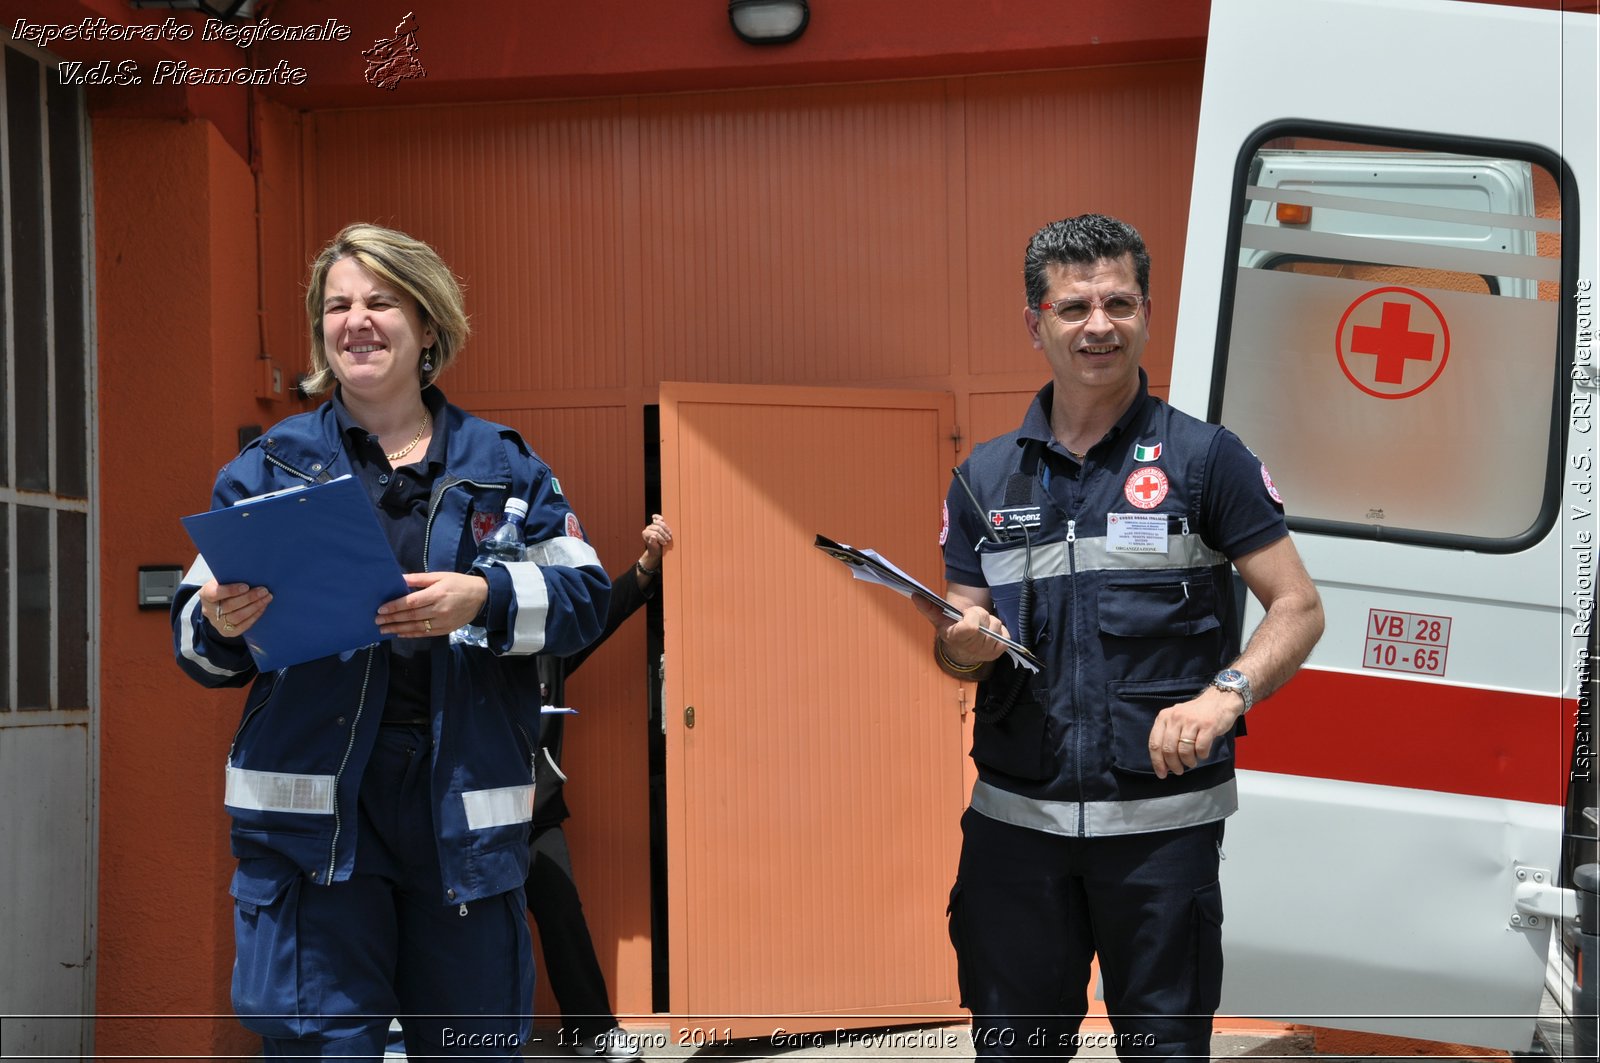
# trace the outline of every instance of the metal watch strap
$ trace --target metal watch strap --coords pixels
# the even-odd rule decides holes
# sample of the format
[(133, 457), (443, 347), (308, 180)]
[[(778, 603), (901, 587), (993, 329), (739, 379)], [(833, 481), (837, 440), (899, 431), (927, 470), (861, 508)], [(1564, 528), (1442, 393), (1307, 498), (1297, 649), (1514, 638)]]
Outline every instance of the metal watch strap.
[(1243, 712), (1248, 712), (1253, 705), (1254, 700), (1252, 687), (1248, 677), (1236, 669), (1228, 668), (1218, 673), (1213, 679), (1211, 685), (1221, 690), (1237, 693), (1243, 701)]

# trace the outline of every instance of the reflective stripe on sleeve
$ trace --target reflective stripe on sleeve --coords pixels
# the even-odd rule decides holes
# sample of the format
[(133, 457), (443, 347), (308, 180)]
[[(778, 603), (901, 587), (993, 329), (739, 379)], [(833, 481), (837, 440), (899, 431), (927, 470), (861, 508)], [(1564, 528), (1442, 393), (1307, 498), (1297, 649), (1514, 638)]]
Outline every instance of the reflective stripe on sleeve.
[[(226, 677), (241, 674), (242, 670), (221, 668), (197, 650), (195, 643), (195, 631), (202, 618), (198, 611), (203, 605), (199, 595), (195, 593), (181, 611), (182, 627), (180, 638), (180, 651), (185, 658), (211, 674)], [(183, 585), (199, 587), (212, 579), (213, 575), (202, 556), (198, 555), (181, 582)]]
[(461, 796), (465, 810), (468, 829), (475, 830), (531, 822), (535, 787), (531, 784), (463, 792)]
[(539, 565), (531, 561), (518, 562), (505, 562), (504, 566), (511, 577), (516, 611), (511, 631), (512, 643), (508, 652), (514, 654), (531, 654), (543, 649), (545, 642), (545, 627), (549, 609), (548, 588)]
[[(1213, 566), (1227, 563), (1227, 557), (1208, 547), (1197, 535), (1172, 538), (1167, 553), (1110, 552), (1106, 548), (1107, 539), (1103, 537), (1078, 538), (1075, 542), (1074, 565), (1069, 568), (1067, 543), (1059, 541), (1032, 547), (1032, 573), (1035, 578), (1067, 575), (1073, 572), (1118, 570), (1137, 571), (1179, 570)], [(1024, 573), (1024, 555), (1028, 547), (998, 551), (987, 551), (980, 557), (986, 583), (991, 587), (1020, 583)]]
[(261, 811), (312, 814), (332, 814), (334, 810), (334, 775), (301, 775), (240, 769), (229, 765), (226, 772), (224, 805), (233, 808)]
[(526, 546), (526, 561), (504, 563), (512, 581), (516, 612), (512, 627), (512, 644), (507, 652), (513, 654), (537, 653), (546, 645), (546, 626), (549, 610), (549, 590), (540, 566), (602, 569), (598, 555), (590, 544), (576, 537), (560, 536)]
[[(980, 780), (975, 783), (970, 804), (972, 809), (990, 818), (1021, 827), (1058, 835), (1089, 837), (1143, 833), (1187, 827), (1221, 820), (1237, 810), (1237, 784), (1233, 777), (1205, 790), (1140, 800), (1075, 802), (1034, 799), (1006, 791)], [(1082, 830), (1078, 825), (1081, 814)]]
[(527, 559), (542, 565), (552, 565), (575, 568), (587, 567), (602, 568), (601, 562), (594, 548), (584, 540), (568, 536), (559, 536), (527, 547)]

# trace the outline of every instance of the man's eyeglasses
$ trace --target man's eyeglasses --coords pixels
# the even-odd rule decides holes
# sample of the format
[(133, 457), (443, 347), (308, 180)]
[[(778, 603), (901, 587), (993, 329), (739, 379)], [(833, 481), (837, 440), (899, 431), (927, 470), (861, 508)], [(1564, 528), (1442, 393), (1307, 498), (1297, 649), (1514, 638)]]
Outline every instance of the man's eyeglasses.
[(1120, 321), (1132, 319), (1138, 314), (1144, 302), (1144, 297), (1133, 295), (1114, 295), (1102, 300), (1089, 301), (1083, 300), (1062, 300), (1041, 303), (1038, 308), (1041, 313), (1047, 311), (1053, 312), (1062, 323), (1069, 324), (1079, 324), (1088, 320), (1097, 305), (1109, 319)]

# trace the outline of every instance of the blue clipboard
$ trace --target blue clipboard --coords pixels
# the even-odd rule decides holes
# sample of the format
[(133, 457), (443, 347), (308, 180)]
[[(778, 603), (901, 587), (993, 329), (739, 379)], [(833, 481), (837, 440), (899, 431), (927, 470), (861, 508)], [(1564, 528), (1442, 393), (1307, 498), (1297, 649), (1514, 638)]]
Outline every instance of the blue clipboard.
[(260, 671), (269, 671), (373, 644), (385, 638), (374, 621), (379, 606), (410, 592), (363, 485), (349, 474), (328, 482), (247, 499), (228, 507), (181, 518), (183, 525), (218, 582), (264, 586), (274, 595), (271, 603), (244, 639)]

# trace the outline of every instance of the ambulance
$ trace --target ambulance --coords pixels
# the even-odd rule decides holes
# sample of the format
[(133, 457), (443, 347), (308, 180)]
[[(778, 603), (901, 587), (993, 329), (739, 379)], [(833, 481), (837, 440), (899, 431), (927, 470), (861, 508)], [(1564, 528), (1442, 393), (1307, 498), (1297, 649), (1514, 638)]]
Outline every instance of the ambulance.
[[(1230, 426), (1256, 450), (1326, 607), (1326, 633), (1300, 675), (1252, 713), (1239, 748), (1240, 806), (1224, 837), (1225, 1013), (1582, 1059), (1593, 1058), (1597, 978), (1594, 608), (1597, 530), (1595, 297), (1600, 186), (1597, 164), (1597, 21), (1593, 4), (1548, 2), (1535, 7), (1428, 0), (1213, 0), (1171, 387), (1174, 405)], [(1251, 599), (1246, 630), (1261, 614)]]

